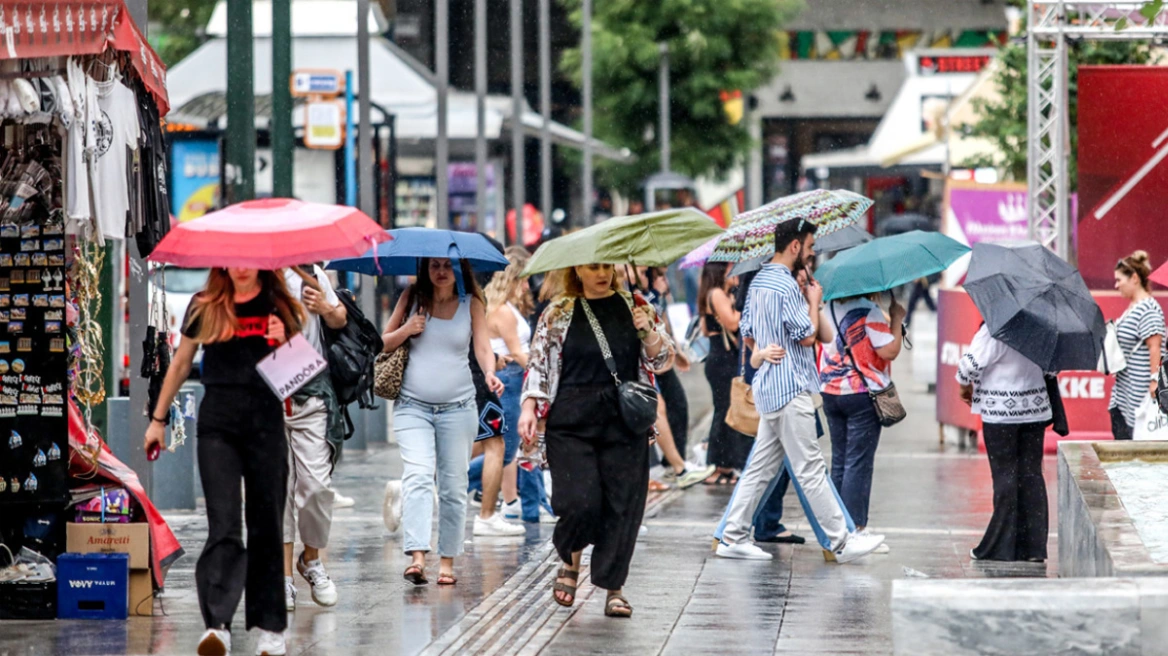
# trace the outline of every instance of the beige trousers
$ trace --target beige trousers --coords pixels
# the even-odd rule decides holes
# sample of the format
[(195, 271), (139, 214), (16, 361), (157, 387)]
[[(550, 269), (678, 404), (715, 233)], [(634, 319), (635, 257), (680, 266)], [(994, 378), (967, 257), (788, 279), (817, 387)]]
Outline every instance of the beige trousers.
[(284, 544), (295, 543), (298, 527), (301, 541), (307, 546), (319, 549), (327, 548), (331, 526), (334, 495), (330, 488), (331, 480), (331, 448), (326, 439), (328, 417), (324, 400), (312, 396), (303, 404), (292, 401), (292, 415), (285, 417), (285, 429), (288, 445), (289, 470), (283, 529)]

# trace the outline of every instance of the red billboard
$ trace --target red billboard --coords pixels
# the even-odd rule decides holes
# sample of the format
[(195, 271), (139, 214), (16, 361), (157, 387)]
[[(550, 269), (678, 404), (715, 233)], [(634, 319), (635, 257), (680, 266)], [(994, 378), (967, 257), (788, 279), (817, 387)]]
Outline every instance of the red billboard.
[(1168, 68), (1144, 66), (1080, 66), (1078, 81), (1078, 184), (1080, 213), (1078, 227), (1078, 266), (1091, 289), (1110, 289), (1113, 285), (1113, 271), (1117, 260), (1137, 249), (1149, 251), (1154, 268), (1168, 259), (1168, 232), (1163, 212), (1168, 202), (1168, 117), (1162, 109), (1168, 105)]

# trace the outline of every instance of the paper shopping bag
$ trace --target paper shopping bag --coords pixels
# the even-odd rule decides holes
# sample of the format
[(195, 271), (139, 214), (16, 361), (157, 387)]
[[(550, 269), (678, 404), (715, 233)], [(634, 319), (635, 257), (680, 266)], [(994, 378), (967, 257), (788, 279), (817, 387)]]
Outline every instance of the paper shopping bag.
[(286, 399), (327, 368), (327, 363), (323, 356), (312, 346), (302, 334), (297, 334), (284, 345), (280, 346), (257, 364), (257, 369), (261, 376), (277, 396), (282, 400)]
[(1133, 430), (1133, 440), (1150, 441), (1168, 441), (1168, 418), (1161, 410), (1157, 402), (1148, 395), (1137, 408)]

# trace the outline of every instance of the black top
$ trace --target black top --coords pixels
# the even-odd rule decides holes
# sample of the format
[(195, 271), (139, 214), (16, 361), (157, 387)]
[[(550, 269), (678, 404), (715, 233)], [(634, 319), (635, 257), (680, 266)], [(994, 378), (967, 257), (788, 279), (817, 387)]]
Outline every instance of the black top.
[[(240, 386), (257, 387), (270, 392), (269, 388), (256, 369), (256, 364), (274, 350), (265, 337), (270, 314), (275, 314), (275, 306), (268, 293), (263, 291), (253, 299), (235, 306), (238, 328), (233, 339), (203, 345), (204, 352), (201, 381), (206, 386)], [(196, 304), (193, 299), (182, 324), (187, 327), (182, 331), (186, 337), (192, 338), (197, 334), (199, 321), (189, 322), (191, 310)]]
[(609, 297), (590, 301), (579, 297), (562, 349), (562, 367), (560, 386), (608, 384), (615, 384), (607, 368), (598, 342), (590, 325), (582, 304), (588, 303), (606, 338), (615, 361), (618, 375), (622, 382), (634, 382), (638, 380), (641, 346), (629, 307), (624, 299), (617, 293)]

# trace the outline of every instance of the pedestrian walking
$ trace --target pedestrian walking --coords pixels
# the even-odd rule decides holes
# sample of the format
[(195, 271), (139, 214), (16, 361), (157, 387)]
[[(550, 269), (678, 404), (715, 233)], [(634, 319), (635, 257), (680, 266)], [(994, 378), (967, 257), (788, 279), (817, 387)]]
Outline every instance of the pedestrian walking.
[[(285, 432), (288, 445), (288, 480), (283, 529), (284, 547), (285, 604), (288, 611), (295, 610), (297, 591), (293, 577), (293, 567), (309, 583), (313, 602), (326, 607), (337, 604), (338, 593), (322, 562), (321, 551), (328, 546), (335, 496), (331, 488), (331, 477), (337, 454), (334, 444), (343, 440), (344, 427), (338, 403), (327, 371), (322, 371), (285, 402)], [(291, 296), (299, 299), (309, 315), (303, 325), (303, 336), (318, 353), (326, 353), (321, 327), (322, 322), (334, 330), (341, 330), (347, 322), (347, 313), (324, 271), (314, 264), (311, 274), (320, 290), (305, 284), (303, 278), (291, 268), (284, 270), (284, 281)], [(304, 549), (294, 561), (294, 545), (298, 530)]]
[(846, 518), (828, 480), (826, 464), (815, 436), (815, 409), (811, 394), (819, 387), (812, 348), (817, 338), (822, 288), (812, 279), (802, 291), (794, 276), (801, 269), (808, 268), (813, 260), (816, 226), (800, 218), (779, 223), (774, 230), (774, 256), (753, 279), (741, 325), (742, 336), (753, 341), (752, 365), (758, 368), (751, 386), (761, 421), (751, 458), (736, 487), (717, 554), (726, 558), (770, 560), (773, 556), (750, 542), (751, 525), (758, 505), (786, 458), (838, 562), (848, 563), (876, 550), (883, 541), (883, 536), (848, 532)]
[[(283, 602), (283, 530), (289, 464), (284, 423), (284, 406), (256, 371), (256, 364), (277, 346), (301, 331), (305, 318), (304, 310), (288, 290), (280, 273), (236, 268), (212, 268), (205, 288), (194, 296), (183, 320), (182, 338), (171, 363), (145, 436), (144, 448), (148, 452), (163, 445), (170, 408), (179, 387), (187, 380), (197, 348), (203, 347), (202, 378), (206, 393), (199, 408), (197, 453), (209, 533), (196, 567), (195, 578), (200, 608), (206, 629), (197, 648), (201, 656), (230, 653), (232, 619), (246, 587), (245, 628), (259, 630), (257, 654), (284, 655), (287, 614)], [(247, 526), (247, 544), (243, 539), (243, 517)]]
[[(882, 428), (869, 392), (887, 388), (891, 383), (891, 363), (900, 354), (906, 310), (892, 298), (888, 316), (880, 306), (881, 293), (831, 300), (820, 322), (828, 331), (820, 356), (820, 389), (832, 444), (832, 480), (859, 532), (866, 531), (875, 459)], [(887, 551), (887, 545), (882, 545), (878, 551)]]
[[(463, 259), (458, 272), (448, 258), (420, 258), (418, 280), (401, 296), (382, 336), (387, 353), (410, 340), (410, 357), (403, 375), (400, 396), (394, 405), (394, 427), (404, 464), (401, 496), (404, 552), (413, 559), (402, 575), (414, 585), (426, 585), (425, 558), (431, 547), (435, 479), (438, 487), (439, 510), (438, 551), (440, 559), (438, 585), (454, 585), (457, 581), (453, 568), (454, 558), (462, 554), (467, 502), (468, 462), (478, 423), (476, 393), (467, 356), (473, 339), (475, 355), (489, 388), (497, 394), (504, 390), (494, 372), (495, 360), (490, 348), (483, 296), (468, 262)], [(386, 506), (396, 506), (397, 487), (387, 486)]]
[(936, 315), (937, 309), (936, 304), (930, 292), (930, 282), (928, 277), (921, 277), (912, 284), (912, 289), (906, 307), (906, 312), (905, 323), (911, 325), (911, 319), (920, 301), (924, 301), (928, 309)]
[(552, 505), (559, 518), (552, 540), (563, 563), (552, 592), (556, 602), (567, 607), (574, 603), (582, 549), (592, 543), (591, 577), (593, 584), (608, 591), (604, 614), (615, 617), (631, 617), (633, 608), (622, 593), (644, 512), (648, 482), (648, 435), (633, 433), (623, 422), (614, 377), (625, 383), (636, 381), (652, 385), (653, 371), (662, 368), (673, 354), (673, 346), (659, 318), (643, 300), (618, 290), (614, 267), (606, 263), (567, 268), (564, 274), (564, 294), (542, 315), (531, 345), (531, 359), (522, 397), (520, 434), (530, 448), (537, 440), (537, 416), (546, 420), (546, 447), (553, 483)]
[(1053, 417), (1043, 372), (1039, 366), (1005, 343), (992, 336), (987, 326), (983, 324), (976, 333), (969, 349), (960, 359), (956, 377), (961, 386), (962, 398), (983, 421), (983, 434), (993, 482), (993, 512), (983, 540), (970, 553), (975, 560), (1021, 561), (1043, 562), (1047, 555), (1048, 519), (1047, 493), (1042, 469), (1045, 429)]
[(703, 266), (698, 296), (698, 309), (703, 332), (710, 339), (710, 349), (705, 364), (704, 373), (711, 390), (713, 402), (713, 412), (708, 440), (707, 463), (715, 466), (716, 470), (705, 482), (712, 485), (737, 485), (737, 472), (743, 469), (753, 444), (753, 439), (727, 426), (725, 419), (730, 406), (731, 383), (742, 367), (739, 328), (741, 313), (736, 309), (732, 293), (737, 281), (727, 275), (731, 265), (723, 262), (711, 262)]
[(1117, 373), (1109, 404), (1109, 410), (1113, 435), (1115, 440), (1131, 440), (1137, 410), (1145, 399), (1156, 396), (1158, 375), (1161, 366), (1163, 341), (1165, 334), (1165, 318), (1159, 303), (1152, 297), (1149, 278), (1151, 271), (1148, 254), (1141, 250), (1119, 260), (1115, 268), (1115, 288), (1129, 303), (1128, 308), (1116, 323), (1116, 335), (1127, 365)]

